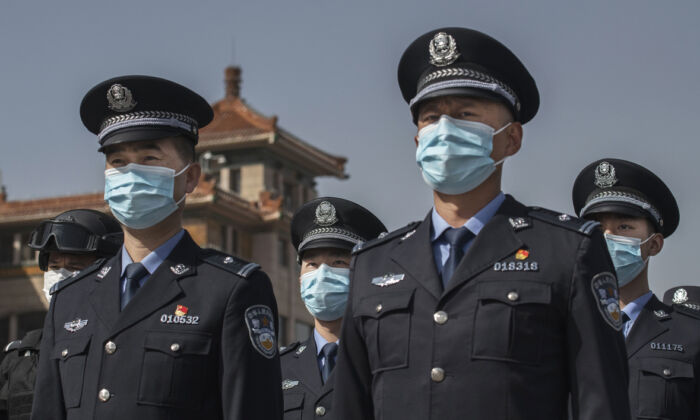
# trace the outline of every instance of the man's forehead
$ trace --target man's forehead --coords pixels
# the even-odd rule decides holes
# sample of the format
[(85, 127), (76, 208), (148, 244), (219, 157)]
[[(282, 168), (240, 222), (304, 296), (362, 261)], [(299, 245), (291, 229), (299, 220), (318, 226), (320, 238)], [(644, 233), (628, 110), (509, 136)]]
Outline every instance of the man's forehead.
[(105, 155), (116, 153), (125, 152), (155, 151), (164, 151), (173, 140), (172, 138), (161, 138), (163, 139), (148, 140), (122, 143), (111, 145), (105, 148)]
[(644, 223), (648, 220), (643, 217), (637, 217), (619, 213), (613, 213), (601, 213), (592, 215), (594, 219), (602, 223), (607, 222), (618, 222), (622, 221), (627, 222), (637, 222)]
[(333, 257), (339, 257), (350, 258), (351, 254), (350, 250), (348, 250), (337, 248), (316, 248), (314, 249), (310, 249), (304, 252), (302, 260), (307, 260), (316, 258)]

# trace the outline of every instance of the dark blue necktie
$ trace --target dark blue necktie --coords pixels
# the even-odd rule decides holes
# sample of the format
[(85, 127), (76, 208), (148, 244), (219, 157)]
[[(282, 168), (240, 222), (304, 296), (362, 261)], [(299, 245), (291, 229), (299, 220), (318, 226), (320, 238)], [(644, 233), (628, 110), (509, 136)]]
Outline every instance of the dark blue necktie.
[(465, 227), (459, 228), (449, 228), (441, 234), (450, 245), (449, 256), (442, 270), (442, 278), (443, 288), (447, 285), (464, 255), (463, 248), (470, 240), (474, 238), (474, 234)]
[(329, 376), (335, 365), (335, 359), (338, 349), (338, 344), (334, 343), (328, 343), (324, 345), (321, 351), (324, 361), (321, 372), (324, 385), (327, 380)]
[(122, 311), (125, 307), (134, 296), (140, 287), (140, 280), (149, 273), (147, 270), (141, 263), (131, 263), (125, 268), (126, 280), (126, 287), (121, 302)]

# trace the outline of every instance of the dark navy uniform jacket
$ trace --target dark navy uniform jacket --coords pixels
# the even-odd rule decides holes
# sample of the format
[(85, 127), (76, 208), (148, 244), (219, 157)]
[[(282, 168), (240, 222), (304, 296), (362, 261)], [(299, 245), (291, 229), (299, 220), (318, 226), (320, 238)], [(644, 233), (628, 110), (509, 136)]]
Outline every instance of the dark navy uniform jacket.
[(653, 295), (644, 307), (635, 321), (626, 339), (627, 353), (629, 364), (629, 396), (633, 419), (700, 420), (700, 318), (700, 314), (690, 309), (676, 306), (672, 307), (663, 304)]
[(186, 233), (167, 258), (150, 277), (121, 313), (119, 284), (121, 253), (107, 261), (102, 261), (56, 287), (45, 323), (32, 419), (38, 420), (105, 419), (282, 419), (282, 401), (280, 368), (276, 341), (269, 331), (277, 328), (277, 306), (268, 277), (254, 265), (217, 252), (201, 250)]
[(21, 340), (14, 341), (5, 347), (5, 357), (0, 364), (0, 420), (26, 420), (30, 418), (34, 388), (38, 365), (41, 335), (42, 329), (29, 331)]
[(316, 342), (313, 335), (304, 343), (295, 342), (281, 351), (280, 359), (282, 368), (282, 384), (284, 403), (284, 420), (290, 420), (327, 419), (331, 417), (332, 399), (334, 386), (335, 368), (324, 385), (318, 363)]
[(574, 418), (585, 420), (629, 420), (626, 358), (614, 269), (600, 230), (596, 224), (546, 210), (527, 208), (509, 196), (474, 240), (444, 291), (437, 273), (430, 241), (431, 217), (356, 248), (351, 266), (351, 291), (340, 340), (339, 358), (335, 368), (334, 419), (502, 420), (515, 419), (558, 420), (566, 418), (569, 394), (573, 401)]

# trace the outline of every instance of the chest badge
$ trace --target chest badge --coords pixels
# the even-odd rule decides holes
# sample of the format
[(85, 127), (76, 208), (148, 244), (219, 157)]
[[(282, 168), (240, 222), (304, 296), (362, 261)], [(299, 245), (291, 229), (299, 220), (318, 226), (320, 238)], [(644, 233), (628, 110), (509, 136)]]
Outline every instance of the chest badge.
[(195, 325), (199, 325), (200, 316), (188, 315), (189, 311), (188, 307), (184, 305), (177, 305), (175, 309), (174, 314), (169, 314), (165, 313), (160, 316), (160, 322), (166, 324), (174, 324)]
[(526, 261), (530, 256), (530, 251), (526, 249), (519, 249), (514, 256), (515, 261), (506, 261), (496, 262), (492, 270), (501, 272), (524, 271), (539, 271), (539, 263), (536, 261)]
[(294, 380), (286, 379), (282, 381), (282, 390), (287, 390), (296, 387), (299, 383), (299, 381), (298, 380)]
[(381, 287), (385, 287), (396, 284), (403, 280), (405, 276), (404, 274), (394, 274), (390, 273), (382, 276), (372, 278), (371, 283), (374, 285)]
[(78, 331), (83, 328), (87, 325), (88, 321), (87, 319), (82, 319), (78, 318), (72, 321), (64, 323), (64, 329), (72, 333)]
[(622, 327), (622, 316), (619, 304), (619, 294), (617, 286), (617, 281), (614, 275), (608, 272), (603, 272), (594, 276), (592, 280), (592, 291), (597, 301), (600, 312), (606, 322), (617, 331), (620, 331)]

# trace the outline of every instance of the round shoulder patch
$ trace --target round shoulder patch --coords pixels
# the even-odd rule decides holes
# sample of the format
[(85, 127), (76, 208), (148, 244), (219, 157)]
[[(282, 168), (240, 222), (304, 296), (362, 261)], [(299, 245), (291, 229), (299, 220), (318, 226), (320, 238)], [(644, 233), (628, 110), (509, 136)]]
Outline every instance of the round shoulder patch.
[(592, 290), (600, 311), (605, 321), (616, 330), (620, 331), (622, 327), (622, 315), (619, 304), (619, 295), (616, 276), (609, 272), (603, 272), (595, 275), (592, 280)]
[(252, 345), (260, 354), (269, 359), (273, 358), (277, 352), (277, 347), (274, 322), (274, 318), (272, 310), (268, 306), (262, 305), (255, 305), (248, 307), (245, 311), (245, 319)]

